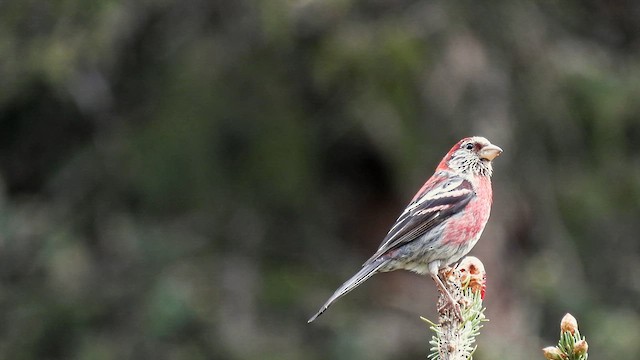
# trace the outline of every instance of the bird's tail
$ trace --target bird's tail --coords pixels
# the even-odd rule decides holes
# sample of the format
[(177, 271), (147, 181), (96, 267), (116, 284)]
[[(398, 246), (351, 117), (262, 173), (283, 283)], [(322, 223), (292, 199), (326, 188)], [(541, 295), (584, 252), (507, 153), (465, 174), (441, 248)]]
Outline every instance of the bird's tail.
[(376, 273), (383, 266), (389, 261), (377, 258), (377, 261), (364, 265), (362, 269), (343, 284), (334, 293), (320, 309), (317, 313), (308, 320), (308, 324), (312, 322), (319, 316), (329, 308), (334, 302), (354, 289)]

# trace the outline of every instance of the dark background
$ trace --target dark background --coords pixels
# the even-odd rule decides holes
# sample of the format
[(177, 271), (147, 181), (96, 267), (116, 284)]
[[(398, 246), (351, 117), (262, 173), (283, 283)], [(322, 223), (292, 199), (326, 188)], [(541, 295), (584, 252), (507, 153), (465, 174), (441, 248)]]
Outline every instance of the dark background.
[(435, 317), (436, 288), (430, 279), (400, 272), (378, 275), (340, 301), (313, 325), (305, 323), (330, 294), (373, 253), (392, 222), (453, 143), (464, 136), (483, 135), (506, 150), (494, 164), (494, 212), (481, 241), (471, 253), (483, 259), (488, 271), (487, 315), (491, 319), (480, 337), (476, 359), (541, 359), (540, 347), (557, 342), (559, 321), (566, 311), (577, 317), (594, 359), (636, 359), (640, 350), (640, 34), (640, 2), (631, 0), (593, 1), (241, 0), (67, 1), (12, 0), (0, 4), (0, 359), (423, 359), (428, 354), (430, 331), (418, 316)]

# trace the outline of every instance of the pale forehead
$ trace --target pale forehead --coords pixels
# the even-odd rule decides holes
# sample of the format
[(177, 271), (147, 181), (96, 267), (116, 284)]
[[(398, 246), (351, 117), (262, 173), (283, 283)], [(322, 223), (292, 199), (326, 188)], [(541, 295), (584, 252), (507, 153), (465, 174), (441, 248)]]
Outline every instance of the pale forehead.
[(484, 137), (479, 136), (475, 136), (470, 138), (470, 141), (477, 143), (481, 145), (489, 145), (490, 143), (490, 141)]

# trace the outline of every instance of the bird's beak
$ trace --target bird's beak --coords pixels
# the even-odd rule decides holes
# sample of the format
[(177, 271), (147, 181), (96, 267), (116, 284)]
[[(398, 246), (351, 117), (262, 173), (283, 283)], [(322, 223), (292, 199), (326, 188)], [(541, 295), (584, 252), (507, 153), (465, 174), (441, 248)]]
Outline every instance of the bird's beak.
[(496, 146), (497, 145), (489, 144), (491, 145), (484, 146), (478, 153), (480, 158), (486, 160), (491, 161), (500, 155), (503, 151), (500, 147)]

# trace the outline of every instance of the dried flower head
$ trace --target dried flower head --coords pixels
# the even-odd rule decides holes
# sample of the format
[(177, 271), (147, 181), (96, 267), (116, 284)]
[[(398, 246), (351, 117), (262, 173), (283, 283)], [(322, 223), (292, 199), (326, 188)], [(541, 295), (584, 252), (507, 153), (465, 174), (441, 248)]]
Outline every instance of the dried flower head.
[(572, 315), (568, 313), (562, 318), (560, 328), (561, 326), (561, 332), (568, 332), (572, 334), (575, 334), (578, 329), (578, 326), (577, 321), (573, 315), (572, 317)]

